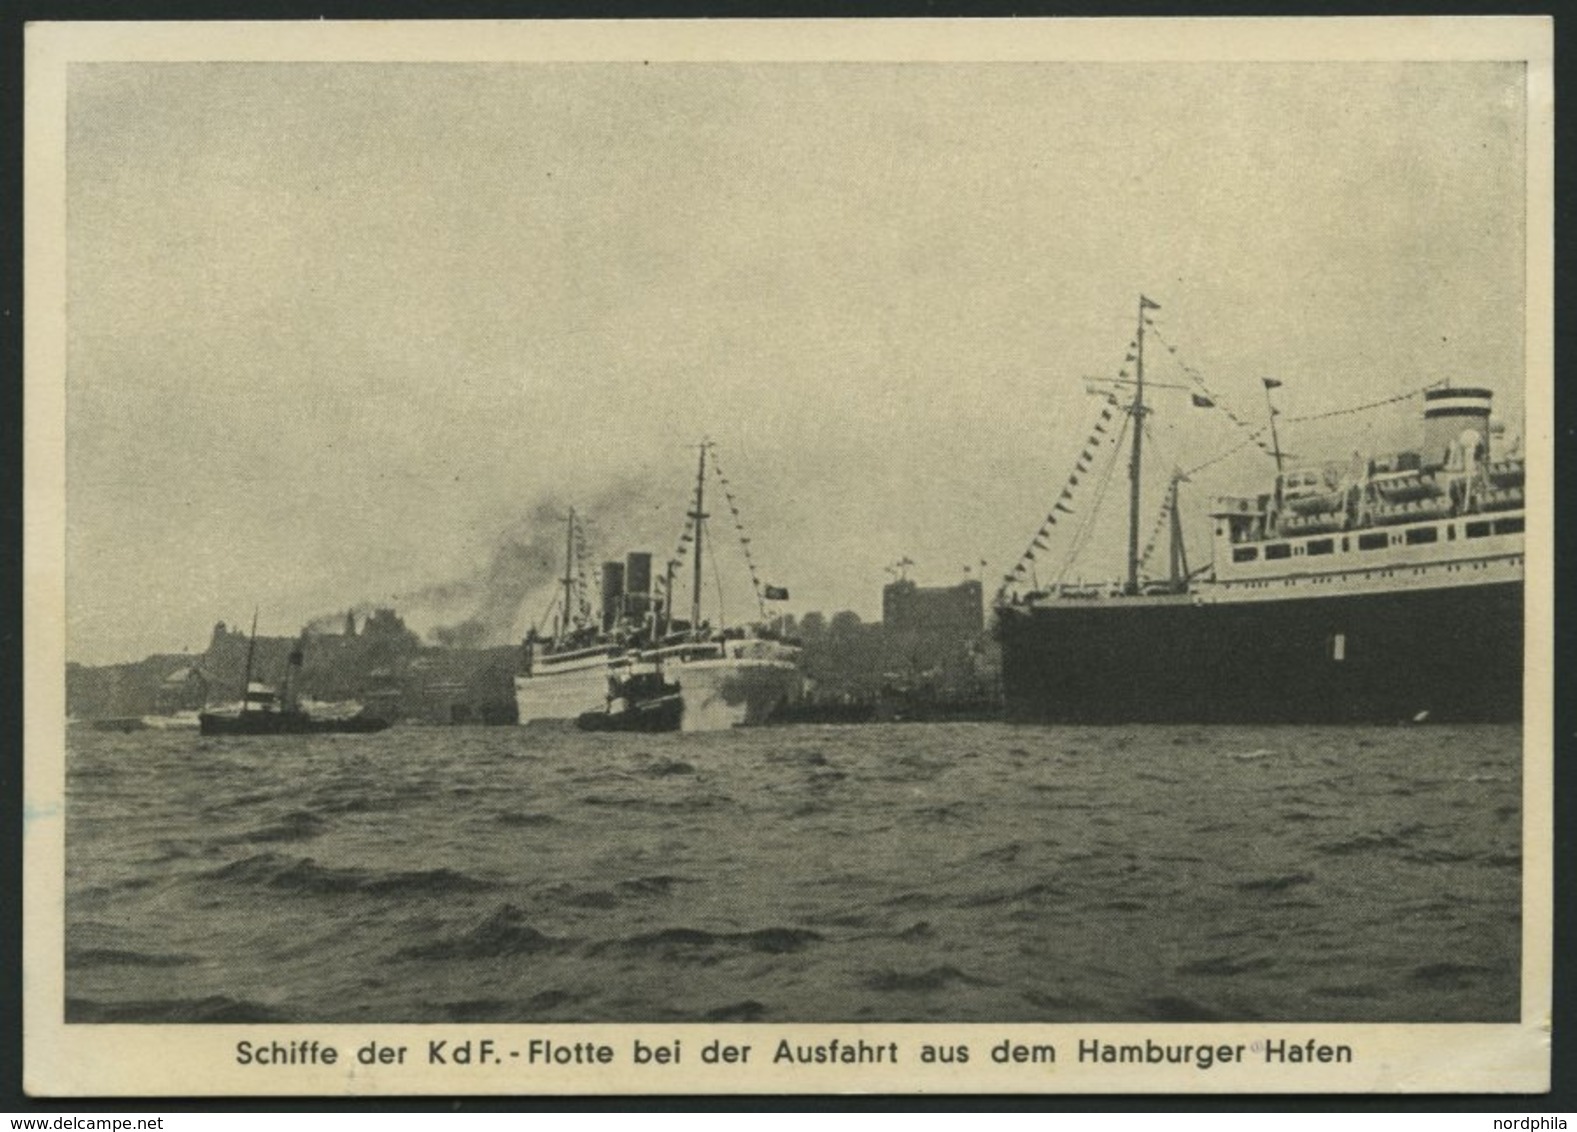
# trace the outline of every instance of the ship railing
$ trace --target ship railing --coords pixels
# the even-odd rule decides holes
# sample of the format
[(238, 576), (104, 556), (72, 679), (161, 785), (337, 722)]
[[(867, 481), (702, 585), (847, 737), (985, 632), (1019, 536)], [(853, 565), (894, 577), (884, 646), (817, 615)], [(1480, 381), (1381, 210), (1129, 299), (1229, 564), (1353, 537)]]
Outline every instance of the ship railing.
[(1328, 533), (1341, 530), (1347, 526), (1347, 516), (1345, 511), (1333, 510), (1319, 513), (1286, 516), (1281, 523), (1281, 529), (1284, 534), (1294, 535)]
[(688, 661), (706, 659), (716, 659), (724, 656), (724, 646), (721, 641), (709, 640), (705, 641), (687, 641), (658, 647), (640, 654), (641, 659), (647, 661)]
[(1345, 503), (1346, 492), (1322, 491), (1305, 495), (1288, 497), (1284, 502), (1287, 509), (1302, 515), (1339, 511)]
[(1449, 500), (1443, 499), (1425, 499), (1377, 505), (1370, 512), (1371, 521), (1376, 525), (1393, 525), (1446, 517), (1451, 511)]
[(606, 643), (600, 645), (553, 652), (539, 652), (534, 659), (537, 666), (553, 666), (600, 657), (612, 657), (635, 651), (617, 643)]
[(1219, 496), (1212, 501), (1210, 513), (1211, 517), (1220, 518), (1234, 517), (1251, 518), (1263, 517), (1267, 510), (1265, 497)]
[(1038, 591), (1028, 596), (1032, 598), (1051, 598), (1073, 600), (1099, 600), (1112, 597), (1121, 596), (1121, 587), (1119, 583), (1107, 581), (1090, 583), (1086, 582), (1062, 583), (1048, 590)]
[(1492, 489), (1485, 493), (1480, 502), (1479, 511), (1500, 511), (1520, 508), (1525, 505), (1524, 490), (1520, 485), (1508, 488)]
[(1502, 459), (1489, 464), (1486, 470), (1490, 482), (1498, 487), (1523, 484), (1525, 477), (1525, 460), (1519, 457)]

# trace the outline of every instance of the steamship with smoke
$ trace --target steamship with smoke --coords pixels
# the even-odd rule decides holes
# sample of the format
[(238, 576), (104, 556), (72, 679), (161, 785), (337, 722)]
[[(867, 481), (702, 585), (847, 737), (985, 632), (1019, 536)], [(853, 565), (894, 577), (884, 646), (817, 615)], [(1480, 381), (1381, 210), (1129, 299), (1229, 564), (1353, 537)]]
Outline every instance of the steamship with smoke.
[[(714, 445), (702, 443), (692, 508), (677, 551), (661, 580), (654, 578), (650, 552), (635, 552), (601, 567), (600, 608), (594, 612), (589, 589), (581, 579), (582, 540), (573, 509), (569, 514), (559, 612), (551, 636), (529, 631), (523, 646), (522, 670), (514, 682), (520, 724), (578, 722), (596, 729), (617, 729), (620, 715), (663, 720), (662, 729), (705, 731), (760, 724), (801, 698), (799, 647), (766, 625), (766, 602), (787, 600), (787, 590), (761, 584), (741, 529), (741, 538), (762, 622), (743, 626), (713, 625), (702, 619), (703, 564), (708, 514), (705, 509), (708, 456)], [(692, 599), (688, 619), (678, 618), (674, 603), (675, 577), (685, 553), (691, 557)], [(647, 713), (632, 691), (645, 686), (658, 688), (666, 700), (678, 696), (678, 710)], [(720, 481), (738, 527), (738, 512), (725, 480)], [(647, 723), (635, 723), (632, 729), (651, 729)]]
[[(1170, 521), (1170, 568), (1164, 577), (1146, 577), (1138, 540), (1145, 406), (1144, 339), (1155, 304), (1141, 297), (1138, 332), (1129, 359), (1135, 366), (1129, 405), (1109, 393), (1101, 416), (1121, 430), (1110, 456), (1114, 467), (1124, 434), (1130, 438), (1127, 578), (1107, 584), (1024, 586), (1036, 551), (1047, 548), (1050, 530), (1073, 510), (1060, 502), (999, 592), (996, 609), (1006, 704), (1016, 718), (1061, 722), (1193, 722), (1520, 721), (1523, 701), (1524, 457), (1500, 450), (1491, 423), (1492, 390), (1438, 385), (1424, 388), (1422, 445), (1388, 456), (1285, 469), (1271, 405), (1270, 426), (1277, 472), (1267, 491), (1218, 499), (1211, 510), (1213, 562), (1190, 572), (1177, 507), (1178, 475), (1162, 507), (1162, 523)], [(1213, 396), (1194, 391), (1193, 405), (1214, 409)], [(1095, 438), (1079, 464), (1088, 468)], [(1266, 399), (1279, 382), (1266, 378)]]

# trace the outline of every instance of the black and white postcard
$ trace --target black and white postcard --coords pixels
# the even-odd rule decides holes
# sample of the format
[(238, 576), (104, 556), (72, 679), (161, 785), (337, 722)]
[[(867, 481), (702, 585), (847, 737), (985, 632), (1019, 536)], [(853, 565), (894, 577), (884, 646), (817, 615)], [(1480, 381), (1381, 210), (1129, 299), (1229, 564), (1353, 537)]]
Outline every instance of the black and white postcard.
[(1552, 798), (1552, 30), (1544, 18), (35, 24), (27, 37), (25, 1084), (43, 1096), (709, 1093), (1537, 1092), (1549, 1087)]

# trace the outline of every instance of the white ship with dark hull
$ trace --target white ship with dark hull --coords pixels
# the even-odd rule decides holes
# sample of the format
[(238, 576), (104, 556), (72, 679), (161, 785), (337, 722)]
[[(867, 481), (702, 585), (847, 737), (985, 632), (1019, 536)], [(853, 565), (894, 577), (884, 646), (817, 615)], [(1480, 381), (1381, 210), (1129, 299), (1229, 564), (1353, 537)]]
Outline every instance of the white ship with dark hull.
[(527, 640), (525, 669), (515, 680), (520, 724), (571, 724), (585, 713), (604, 710), (608, 700), (630, 677), (659, 670), (679, 687), (684, 705), (680, 731), (706, 731), (764, 724), (785, 708), (798, 702), (802, 688), (798, 647), (790, 642), (744, 633), (692, 634), (684, 630), (656, 642), (608, 644), (557, 652), (548, 641)]
[[(1335, 723), (1417, 721), (1520, 721), (1523, 706), (1524, 462), (1521, 456), (1493, 453), (1489, 389), (1436, 386), (1424, 391), (1424, 438), (1417, 449), (1377, 460), (1361, 458), (1278, 472), (1268, 492), (1218, 499), (1212, 510), (1213, 561), (1196, 575), (1187, 571), (1173, 480), (1170, 516), (1174, 548), (1167, 578), (1145, 578), (1131, 520), (1128, 579), (1097, 586), (1056, 586), (1009, 594), (1010, 574), (996, 608), (1006, 705), (1012, 718), (1057, 722)], [(1145, 307), (1141, 308), (1131, 419), (1142, 419)], [(1131, 458), (1132, 503), (1137, 503), (1138, 454)]]
[(702, 446), (693, 508), (681, 544), (691, 554), (694, 586), (689, 619), (675, 618), (672, 598), (678, 561), (671, 561), (663, 579), (654, 578), (650, 553), (633, 551), (622, 561), (602, 564), (599, 617), (595, 616), (575, 564), (581, 553), (573, 512), (566, 542), (566, 566), (557, 631), (551, 635), (529, 634), (524, 644), (522, 670), (514, 682), (521, 725), (574, 724), (584, 715), (607, 712), (631, 683), (658, 674), (664, 683), (676, 686), (683, 705), (679, 731), (709, 731), (762, 724), (799, 700), (802, 688), (798, 646), (770, 629), (765, 620), (765, 601), (786, 598), (786, 591), (760, 584), (751, 568), (763, 619), (758, 625), (716, 628), (701, 619), (702, 566), (707, 514), (704, 509), (708, 445)]

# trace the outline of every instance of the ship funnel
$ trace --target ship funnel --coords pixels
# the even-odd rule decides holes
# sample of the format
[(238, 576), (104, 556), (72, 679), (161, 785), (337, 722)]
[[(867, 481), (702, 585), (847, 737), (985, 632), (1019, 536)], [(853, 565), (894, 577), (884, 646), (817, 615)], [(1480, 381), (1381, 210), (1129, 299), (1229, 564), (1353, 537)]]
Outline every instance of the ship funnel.
[(650, 593), (652, 555), (648, 552), (629, 552), (626, 557), (625, 571), (626, 583), (626, 592), (632, 595), (645, 595)]
[(1488, 456), (1492, 391), (1484, 388), (1446, 388), (1425, 390), (1424, 431), (1422, 461), (1425, 468), (1438, 468), (1448, 463), (1453, 447), (1459, 447), (1464, 432), (1476, 432), (1482, 449), (1480, 456)]
[(631, 552), (626, 555), (625, 568), (625, 614), (633, 620), (638, 621), (645, 617), (651, 606), (651, 571), (652, 555), (648, 552)]
[(304, 662), (304, 644), (299, 639), (292, 647), (287, 659), (287, 667), (282, 698), (283, 706), (288, 713), (296, 711), (300, 692), (299, 681)]
[(604, 632), (611, 631), (618, 619), (623, 602), (626, 573), (624, 563), (616, 561), (603, 562), (601, 591), (602, 603), (602, 626)]

